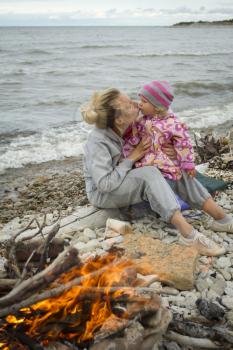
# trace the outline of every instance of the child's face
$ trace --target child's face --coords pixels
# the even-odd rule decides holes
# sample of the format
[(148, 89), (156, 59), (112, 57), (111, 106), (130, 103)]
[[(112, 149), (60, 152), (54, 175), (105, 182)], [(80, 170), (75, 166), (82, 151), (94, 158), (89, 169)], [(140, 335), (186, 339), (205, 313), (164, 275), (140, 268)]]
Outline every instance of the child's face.
[(156, 107), (155, 107), (147, 100), (142, 96), (140, 96), (140, 100), (139, 107), (143, 114), (146, 115), (155, 115), (156, 113)]
[(158, 108), (153, 105), (142, 96), (140, 96), (140, 100), (139, 107), (143, 114), (146, 115), (156, 116), (159, 115), (162, 117), (162, 116), (166, 115), (166, 110), (163, 111), (161, 108)]

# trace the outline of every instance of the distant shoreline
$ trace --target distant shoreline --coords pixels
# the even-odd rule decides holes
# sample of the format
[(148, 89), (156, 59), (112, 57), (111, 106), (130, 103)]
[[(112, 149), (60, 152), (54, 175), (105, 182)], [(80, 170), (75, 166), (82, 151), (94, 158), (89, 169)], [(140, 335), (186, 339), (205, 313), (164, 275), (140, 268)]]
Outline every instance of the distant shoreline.
[(212, 21), (200, 21), (194, 22), (195, 21), (184, 22), (179, 22), (175, 24), (172, 25), (172, 27), (187, 27), (191, 26), (192, 27), (209, 26), (233, 26), (233, 19), (228, 19), (230, 20)]

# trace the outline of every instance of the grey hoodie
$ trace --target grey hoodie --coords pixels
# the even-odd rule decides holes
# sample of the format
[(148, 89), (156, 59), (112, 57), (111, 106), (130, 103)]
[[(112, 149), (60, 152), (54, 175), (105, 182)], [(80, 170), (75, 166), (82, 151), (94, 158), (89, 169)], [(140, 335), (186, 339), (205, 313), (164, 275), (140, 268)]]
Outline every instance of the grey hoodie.
[(123, 139), (114, 132), (111, 128), (101, 129), (95, 127), (90, 133), (87, 141), (84, 147), (84, 176), (86, 184), (87, 197), (92, 192), (97, 190), (101, 193), (111, 192), (118, 188), (124, 179), (128, 172), (132, 169), (133, 161), (126, 159), (121, 159), (122, 155)]

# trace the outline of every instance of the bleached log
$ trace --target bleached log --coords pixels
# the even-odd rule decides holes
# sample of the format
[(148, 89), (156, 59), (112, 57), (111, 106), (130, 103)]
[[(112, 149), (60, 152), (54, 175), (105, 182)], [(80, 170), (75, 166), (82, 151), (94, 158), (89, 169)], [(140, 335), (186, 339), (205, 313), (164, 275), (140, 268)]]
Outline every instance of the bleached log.
[(171, 331), (170, 331), (165, 334), (165, 338), (169, 340), (174, 341), (181, 345), (192, 347), (199, 349), (219, 349), (220, 347), (212, 341), (206, 338), (195, 338), (187, 336), (182, 335), (178, 333)]
[(13, 279), (5, 278), (4, 279), (0, 279), (0, 292), (3, 291), (11, 290), (13, 288), (17, 281), (17, 279)]

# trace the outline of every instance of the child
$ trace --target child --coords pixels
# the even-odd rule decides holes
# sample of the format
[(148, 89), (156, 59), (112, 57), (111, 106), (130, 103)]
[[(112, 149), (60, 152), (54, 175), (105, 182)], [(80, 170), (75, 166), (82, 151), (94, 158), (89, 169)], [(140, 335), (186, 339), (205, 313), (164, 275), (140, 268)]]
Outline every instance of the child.
[[(151, 136), (152, 144), (149, 152), (139, 161), (135, 163), (135, 167), (141, 167), (147, 165), (154, 165), (159, 169), (165, 178), (176, 181), (181, 179), (183, 170), (191, 177), (195, 176), (194, 152), (187, 129), (186, 125), (178, 120), (178, 119), (169, 108), (174, 98), (170, 87), (167, 82), (161, 81), (152, 81), (142, 87), (139, 93), (140, 99), (139, 107), (143, 115), (140, 120), (134, 123), (131, 130), (127, 130), (124, 136), (125, 143), (123, 149), (123, 154), (126, 158), (135, 146), (139, 143), (143, 136), (148, 134)], [(163, 150), (168, 145), (172, 145), (176, 153), (176, 160), (170, 159)]]

